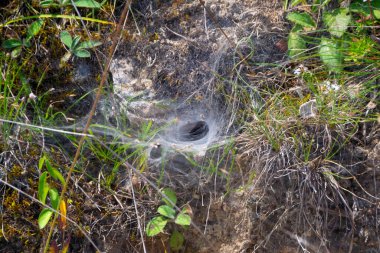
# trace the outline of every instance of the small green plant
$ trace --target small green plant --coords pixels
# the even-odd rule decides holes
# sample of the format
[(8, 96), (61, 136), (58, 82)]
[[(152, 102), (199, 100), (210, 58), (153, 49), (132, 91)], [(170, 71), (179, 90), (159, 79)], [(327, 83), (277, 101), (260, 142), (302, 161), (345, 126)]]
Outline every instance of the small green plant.
[[(317, 23), (311, 14), (304, 12), (292, 12), (287, 15), (287, 19), (294, 24), (293, 28), (289, 34), (288, 41), (288, 52), (290, 57), (294, 59), (299, 59), (305, 56), (308, 44), (318, 43), (318, 54), (322, 62), (326, 67), (329, 72), (336, 73), (341, 73), (344, 67), (343, 63), (348, 61), (357, 62), (359, 58), (351, 57), (354, 55), (363, 58), (366, 54), (370, 52), (373, 47), (374, 43), (370, 43), (370, 39), (362, 39), (369, 38), (365, 31), (356, 38), (352, 38), (348, 31), (349, 26), (361, 26), (363, 21), (371, 20), (370, 26), (377, 23), (380, 16), (380, 1), (371, 1), (365, 2), (357, 0), (351, 3), (348, 7), (323, 12), (323, 27), (328, 31), (329, 36), (323, 35), (318, 39)], [(354, 21), (354, 14), (365, 16), (362, 19)], [(292, 1), (290, 6), (294, 7), (304, 1)], [(320, 6), (325, 6), (330, 1), (321, 1)], [(313, 32), (313, 38), (308, 38), (306, 35)], [(360, 49), (360, 54), (356, 53)]]
[[(38, 199), (44, 204), (46, 204), (46, 200), (48, 195), (49, 195), (51, 207), (57, 211), (60, 206), (59, 192), (56, 188), (52, 187), (53, 183), (49, 184), (49, 177), (59, 182), (63, 185), (65, 184), (65, 180), (59, 170), (53, 167), (46, 156), (40, 158), (38, 167), (41, 171), (44, 165), (47, 170), (40, 174), (38, 189)], [(38, 218), (38, 224), (40, 229), (42, 229), (47, 225), (51, 218), (54, 212), (48, 208), (44, 208), (41, 212)]]
[[(50, 7), (60, 8), (64, 7), (71, 6), (73, 5), (71, 0), (43, 0), (41, 1), (40, 2), (40, 6), (46, 8), (52, 8)], [(92, 0), (75, 0), (73, 1), (75, 6), (81, 8), (100, 8), (101, 6), (101, 4), (96, 1)]]
[(80, 37), (78, 36), (72, 37), (68, 31), (62, 31), (60, 35), (61, 42), (68, 48), (68, 52), (63, 56), (61, 60), (64, 62), (66, 62), (70, 59), (72, 55), (74, 55), (80, 58), (84, 58), (89, 57), (91, 56), (90, 52), (87, 49), (93, 48), (101, 45), (103, 43), (96, 41), (88, 41), (80, 42)]
[(38, 199), (44, 204), (46, 204), (46, 200), (49, 195), (51, 208), (43, 208), (39, 215), (38, 220), (38, 225), (41, 230), (48, 224), (54, 213), (53, 209), (60, 212), (58, 221), (59, 229), (62, 235), (63, 242), (61, 245), (61, 251), (58, 250), (58, 243), (54, 240), (50, 246), (49, 252), (68, 252), (70, 241), (70, 236), (66, 239), (65, 235), (65, 231), (67, 226), (67, 207), (65, 199), (60, 199), (60, 193), (57, 188), (53, 187), (59, 182), (62, 186), (65, 184), (65, 180), (63, 176), (58, 169), (54, 168), (51, 164), (47, 156), (44, 155), (40, 158), (38, 167), (41, 171), (45, 164), (45, 166), (47, 171), (42, 172), (39, 178), (38, 193)]
[[(158, 207), (157, 211), (160, 215), (153, 218), (148, 223), (146, 228), (146, 232), (147, 236), (152, 237), (157, 235), (163, 232), (168, 222), (173, 222), (181, 227), (186, 228), (191, 224), (191, 209), (187, 204), (178, 214), (174, 207), (177, 202), (176, 194), (171, 188), (166, 188), (161, 191), (167, 197), (163, 197), (162, 200), (165, 204)], [(184, 237), (182, 233), (176, 230), (172, 234), (169, 241), (171, 249), (176, 251), (180, 249), (183, 245), (184, 241)]]
[(2, 47), (6, 49), (12, 49), (11, 56), (14, 58), (18, 57), (21, 53), (23, 48), (27, 48), (31, 47), (31, 42), (30, 42), (33, 37), (38, 34), (38, 33), (41, 29), (43, 27), (44, 21), (40, 19), (34, 22), (27, 28), (26, 37), (24, 38), (18, 39), (14, 39), (14, 38), (6, 40), (2, 43)]

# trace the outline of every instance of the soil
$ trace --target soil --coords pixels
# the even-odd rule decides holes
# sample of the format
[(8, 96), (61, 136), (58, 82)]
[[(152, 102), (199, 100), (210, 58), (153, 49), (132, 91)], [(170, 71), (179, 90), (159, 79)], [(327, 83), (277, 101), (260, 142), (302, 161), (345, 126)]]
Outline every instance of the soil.
[[(237, 171), (229, 172), (230, 159), (225, 157), (218, 170), (210, 173), (208, 164), (224, 154), (223, 148), (205, 152), (210, 145), (226, 143), (226, 136), (240, 133), (227, 125), (231, 116), (225, 113), (228, 109), (221, 90), (229, 90), (228, 84), (236, 80), (235, 64), (245, 57), (250, 64), (241, 73), (252, 73), (258, 78), (269, 69), (269, 64), (278, 64), (287, 59), (284, 41), (289, 27), (285, 21), (282, 1), (242, 0), (207, 0), (205, 9), (198, 1), (162, 1), (140, 0), (133, 3), (134, 20), (127, 21), (124, 37), (118, 47), (110, 72), (113, 88), (113, 102), (102, 101), (95, 119), (103, 123), (102, 116), (112, 125), (140, 126), (150, 120), (160, 126), (166, 121), (179, 118), (180, 122), (148, 143), (149, 178), (163, 187), (174, 187), (180, 201), (179, 206), (190, 205), (195, 226), (182, 231), (186, 240), (182, 252), (216, 253), (265, 252), (380, 252), (378, 228), (378, 192), (376, 184), (380, 178), (380, 125), (372, 124), (363, 126), (357, 139), (352, 140), (333, 159), (349, 169), (356, 176), (342, 182), (346, 190), (356, 192), (354, 196), (345, 193), (350, 201), (346, 206), (324, 184), (323, 166), (315, 174), (310, 163), (300, 167), (296, 174), (282, 175), (281, 169), (292, 166), (290, 157), (282, 155), (268, 147), (259, 147), (249, 154), (240, 154), (236, 162)], [(114, 173), (116, 178), (108, 191), (93, 182), (85, 182), (79, 178), (69, 193), (71, 201), (69, 214), (78, 224), (90, 224), (85, 227), (97, 246), (105, 252), (143, 252), (142, 240), (139, 233), (134, 203), (138, 204), (138, 216), (142, 228), (156, 213), (154, 208), (160, 205), (160, 196), (141, 178), (128, 176), (130, 171), (122, 167)], [(10, 202), (2, 204), (7, 208), (18, 208), (21, 213), (23, 228), (13, 232), (14, 238), (23, 235), (22, 244), (10, 240), (0, 239), (0, 252), (36, 252), (46, 237), (35, 224), (40, 206), (32, 206), (33, 213), (26, 213), (31, 204), (21, 196), (15, 205)], [(96, 78), (93, 67), (86, 62), (79, 62), (69, 81), (71, 91), (80, 97), (93, 89)], [(179, 228), (173, 224), (167, 227), (168, 234), (162, 234), (154, 238), (144, 238), (148, 252), (171, 252), (168, 244), (170, 232)], [(83, 165), (89, 165), (86, 173), (96, 178), (111, 173), (112, 167), (98, 161), (85, 150)], [(95, 252), (92, 246), (74, 227), (66, 233), (71, 234), (70, 252)], [(313, 190), (325, 193), (332, 201), (323, 206), (329, 210), (318, 210), (309, 204), (307, 197), (314, 198)], [(85, 117), (93, 98), (89, 96), (78, 104), (67, 102), (73, 116)], [(308, 180), (316, 182), (316, 189), (308, 188), (308, 194), (303, 195), (299, 180), (307, 169)], [(21, 178), (21, 171), (12, 179), (32, 195), (37, 186)], [(25, 153), (14, 155), (22, 157), (41, 148), (37, 147), (25, 147)], [(31, 248), (26, 243), (31, 234), (36, 235)], [(158, 162), (165, 160), (167, 168), (163, 172)], [(196, 166), (188, 160), (189, 156), (203, 166)], [(1, 218), (10, 224), (9, 212)], [(273, 164), (272, 171), (262, 171), (269, 164)], [(127, 123), (120, 117), (124, 114), (130, 115)], [(18, 195), (10, 190), (6, 196)], [(257, 181), (248, 181), (257, 174)], [(260, 85), (260, 79), (251, 85)], [(293, 203), (303, 203), (302, 208)], [(62, 157), (61, 163), (68, 163)], [(38, 161), (27, 163), (36, 165)], [(372, 202), (363, 200), (370, 198)]]

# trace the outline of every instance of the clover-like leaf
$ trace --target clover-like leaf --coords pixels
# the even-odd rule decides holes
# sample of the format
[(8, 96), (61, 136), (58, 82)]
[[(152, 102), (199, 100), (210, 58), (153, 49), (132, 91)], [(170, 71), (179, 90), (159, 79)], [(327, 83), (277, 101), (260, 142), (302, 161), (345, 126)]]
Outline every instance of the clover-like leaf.
[(86, 58), (91, 56), (90, 52), (84, 49), (80, 49), (73, 51), (74, 55), (76, 55), (78, 57), (82, 58)]
[(171, 207), (167, 205), (164, 205), (160, 206), (157, 210), (158, 213), (168, 218), (173, 219), (174, 219), (176, 211)]
[(182, 247), (184, 243), (185, 238), (184, 238), (183, 234), (177, 231), (174, 231), (171, 236), (169, 241), (170, 247), (173, 251), (179, 251)]
[(68, 31), (62, 31), (60, 34), (60, 38), (61, 42), (67, 46), (69, 48), (73, 47), (72, 46), (72, 44), (73, 40), (72, 37)]
[(165, 217), (161, 216), (156, 216), (158, 217), (154, 217), (147, 225), (146, 230), (146, 235), (151, 237), (163, 232), (164, 229), (168, 221)]
[(191, 224), (191, 217), (187, 214), (180, 212), (182, 213), (179, 213), (175, 220), (175, 223), (181, 225), (186, 226)]
[(176, 194), (172, 189), (168, 188), (164, 188), (162, 191), (163, 194), (167, 196), (167, 198), (164, 196), (162, 196), (163, 203), (164, 201), (168, 206), (172, 207), (177, 203), (177, 199)]
[(93, 41), (89, 40), (91, 41), (87, 41), (80, 43), (80, 44), (78, 48), (85, 49), (92, 48), (102, 45), (102, 43), (98, 41)]

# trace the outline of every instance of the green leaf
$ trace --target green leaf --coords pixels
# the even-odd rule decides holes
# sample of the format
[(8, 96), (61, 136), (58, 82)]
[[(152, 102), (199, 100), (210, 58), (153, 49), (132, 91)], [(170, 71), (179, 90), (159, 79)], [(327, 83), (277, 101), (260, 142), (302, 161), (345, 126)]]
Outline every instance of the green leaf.
[(306, 42), (300, 34), (294, 32), (290, 32), (288, 38), (288, 51), (289, 57), (293, 58), (300, 57), (302, 54), (306, 49)]
[(41, 19), (38, 20), (34, 22), (28, 27), (27, 32), (26, 40), (29, 40), (33, 37), (38, 34), (38, 33), (41, 29), (44, 23), (45, 22)]
[(40, 177), (39, 179), (38, 194), (38, 198), (44, 205), (46, 202), (46, 197), (48, 193), (49, 189), (49, 186), (47, 182), (47, 172), (43, 172)]
[(323, 37), (321, 41), (319, 52), (319, 55), (322, 61), (329, 71), (337, 73), (341, 72), (343, 68), (342, 63), (342, 55), (339, 49), (338, 43), (330, 39)]
[[(164, 196), (162, 196), (162, 199), (164, 203), (171, 207), (172, 207), (177, 203), (177, 199), (176, 194), (172, 189), (168, 188), (164, 188), (162, 191), (163, 194), (167, 196), (167, 198)], [(173, 204), (171, 203), (172, 201), (173, 203)]]
[(292, 0), (291, 5), (290, 3), (290, 7), (294, 7), (301, 3), (304, 3), (306, 1), (302, 0)]
[(185, 241), (183, 234), (177, 231), (174, 231), (171, 236), (170, 239), (169, 244), (170, 242), (170, 248), (174, 251), (179, 251), (182, 247), (184, 243), (184, 239)]
[(295, 24), (291, 30), (292, 33), (298, 33), (303, 31), (305, 29), (300, 25), (296, 24), (296, 26)]
[(25, 39), (23, 41), (23, 46), (29, 48), (31, 46), (31, 42), (29, 40)]
[(7, 40), (2, 43), (2, 47), (6, 49), (11, 49), (17, 47), (22, 46), (22, 41), (17, 39), (11, 39)]
[(102, 43), (98, 41), (87, 41), (80, 43), (80, 44), (78, 48), (81, 49), (92, 48), (102, 45)]
[(62, 184), (63, 185), (65, 184), (65, 180), (61, 173), (55, 168), (51, 166), (50, 162), (47, 160), (46, 159), (45, 164), (47, 169), (51, 177), (52, 177), (56, 180), (59, 180)]
[(18, 47), (13, 50), (12, 49), (11, 56), (12, 58), (16, 58), (20, 55), (22, 51), (22, 47), (20, 46)]
[(314, 28), (316, 25), (316, 24), (312, 17), (307, 13), (292, 12), (288, 14), (286, 18), (290, 21), (296, 24), (300, 25), (304, 27), (310, 28)]
[(78, 0), (74, 1), (75, 6), (85, 8), (100, 8), (101, 6), (101, 4), (93, 0)]
[(41, 1), (40, 2), (40, 6), (43, 7), (49, 7), (57, 5), (56, 3), (55, 5), (53, 0), (43, 0)]
[(68, 31), (62, 31), (60, 34), (60, 38), (61, 42), (67, 46), (69, 48), (73, 47), (72, 46), (72, 42), (73, 42), (72, 36), (69, 33)]
[(163, 232), (164, 229), (168, 221), (165, 217), (161, 216), (156, 216), (158, 217), (155, 217), (147, 224), (146, 231), (147, 236), (154, 236), (162, 232)]
[(49, 190), (49, 195), (52, 206), (55, 210), (57, 210), (59, 203), (59, 194), (57, 190), (57, 189), (54, 188)]
[(79, 36), (75, 36), (74, 38), (70, 49), (73, 51), (74, 51), (78, 48), (80, 40), (80, 37)]
[(370, 9), (367, 3), (359, 2), (353, 2), (349, 7), (351, 12), (355, 13), (359, 13), (364, 15), (366, 16), (370, 15)]
[(371, 15), (371, 7), (372, 9), (372, 10), (374, 18), (379, 19), (380, 19), (380, 1), (371, 1), (369, 5), (368, 2), (364, 2), (361, 0), (356, 0), (358, 1), (353, 1), (349, 8), (350, 8), (350, 11), (355, 13), (359, 13), (365, 16), (367, 16)]
[(174, 219), (176, 211), (171, 207), (167, 205), (164, 205), (160, 206), (157, 210), (158, 213), (168, 218), (173, 219)]
[(349, 10), (346, 8), (339, 8), (341, 9), (337, 9), (330, 13), (325, 13), (323, 17), (323, 21), (325, 25), (330, 33), (331, 34), (337, 37), (341, 37), (347, 29), (349, 24), (351, 20), (351, 15), (349, 14)]
[(73, 52), (75, 56), (76, 55), (78, 57), (82, 58), (86, 58), (91, 56), (90, 52), (84, 49), (79, 49), (77, 50), (76, 50)]
[(50, 219), (53, 213), (53, 211), (47, 208), (46, 208), (42, 210), (38, 218), (38, 224), (40, 229), (42, 229), (46, 226)]
[(46, 159), (46, 156), (42, 156), (39, 160), (38, 166), (39, 170), (41, 170)]
[(181, 214), (180, 212), (175, 220), (175, 223), (181, 225), (186, 226), (191, 224), (191, 217), (187, 214), (181, 212)]

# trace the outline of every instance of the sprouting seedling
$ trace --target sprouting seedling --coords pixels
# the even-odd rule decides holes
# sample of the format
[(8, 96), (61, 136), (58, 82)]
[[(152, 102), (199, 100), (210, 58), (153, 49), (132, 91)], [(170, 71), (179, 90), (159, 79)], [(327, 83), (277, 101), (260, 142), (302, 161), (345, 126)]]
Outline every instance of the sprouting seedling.
[(62, 31), (60, 35), (60, 38), (63, 44), (67, 47), (69, 51), (63, 56), (61, 60), (64, 62), (66, 62), (70, 59), (73, 54), (79, 58), (83, 58), (90, 57), (91, 55), (89, 51), (87, 49), (93, 48), (98, 46), (102, 44), (101, 42), (88, 40), (90, 41), (88, 41), (80, 42), (80, 37), (76, 35), (73, 39), (72, 37), (68, 31)]
[[(178, 214), (174, 207), (177, 202), (177, 198), (175, 193), (171, 188), (166, 188), (161, 191), (167, 197), (163, 197), (162, 200), (165, 204), (158, 207), (157, 212), (161, 214), (151, 219), (147, 225), (146, 230), (146, 234), (151, 237), (159, 234), (163, 232), (168, 222), (171, 221), (180, 226), (186, 229), (191, 223), (191, 216), (192, 212), (189, 205), (184, 206)], [(172, 250), (176, 251), (180, 250), (183, 245), (184, 241), (184, 237), (182, 233), (176, 230), (171, 234), (169, 243)]]
[[(40, 213), (38, 219), (38, 224), (40, 229), (43, 229), (49, 222), (54, 214), (53, 210), (58, 211), (58, 209), (60, 213), (58, 221), (60, 231), (62, 232), (63, 240), (62, 249), (60, 252), (68, 252), (69, 245), (70, 241), (70, 237), (65, 241), (65, 232), (67, 225), (67, 210), (66, 201), (60, 198), (60, 193), (55, 187), (51, 186), (59, 182), (63, 188), (64, 183), (65, 185), (65, 180), (63, 176), (59, 170), (52, 166), (48, 159), (45, 155), (40, 158), (38, 167), (41, 171), (45, 165), (47, 171), (45, 171), (40, 175), (38, 189), (38, 199), (44, 204), (46, 204), (47, 197), (49, 196), (50, 204), (51, 208), (44, 208)], [(51, 247), (49, 252), (59, 252), (57, 247), (57, 243), (53, 243)]]
[[(73, 5), (71, 0), (44, 0), (40, 1), (40, 6), (43, 7), (49, 7), (49, 8), (53, 7), (60, 8)], [(100, 8), (101, 6), (101, 4), (96, 1), (92, 0), (75, 0), (73, 1), (75, 6), (81, 8)]]
[[(61, 209), (61, 213), (66, 214), (66, 205), (64, 200), (60, 201), (59, 193), (57, 189), (53, 187), (48, 183), (50, 179), (48, 178), (50, 177), (55, 180), (60, 182), (63, 186), (65, 184), (65, 180), (63, 176), (58, 169), (54, 168), (49, 161), (46, 156), (40, 157), (39, 165), (39, 169), (42, 170), (44, 164), (47, 170), (40, 175), (38, 189), (38, 199), (45, 205), (48, 194), (49, 195), (51, 207), (55, 210)], [(38, 224), (40, 229), (43, 229), (47, 225), (51, 218), (53, 214), (52, 210), (48, 208), (44, 208), (41, 212), (38, 218)], [(65, 223), (61, 226), (66, 227), (66, 218), (62, 217), (61, 220)]]
[(30, 42), (33, 37), (38, 34), (38, 33), (41, 29), (44, 23), (44, 21), (40, 19), (32, 23), (27, 29), (26, 37), (24, 38), (18, 39), (14, 39), (14, 38), (6, 40), (2, 43), (2, 47), (6, 49), (13, 49), (10, 55), (14, 58), (18, 57), (21, 53), (23, 47), (29, 48), (31, 46), (31, 42)]

